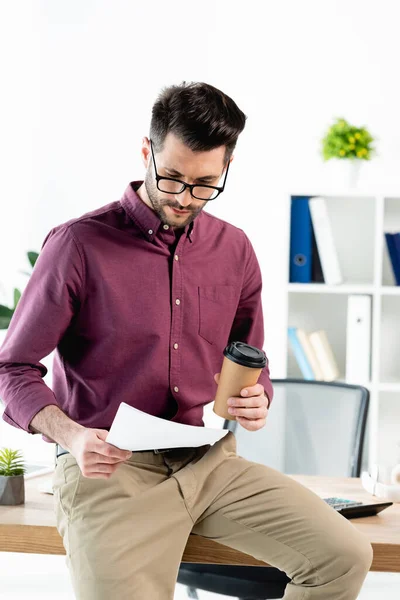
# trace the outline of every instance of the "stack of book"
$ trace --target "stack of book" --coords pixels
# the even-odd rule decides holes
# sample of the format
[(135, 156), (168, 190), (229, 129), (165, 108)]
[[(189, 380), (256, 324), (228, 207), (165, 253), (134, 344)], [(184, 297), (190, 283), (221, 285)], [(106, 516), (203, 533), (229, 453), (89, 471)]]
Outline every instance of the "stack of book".
[[(371, 316), (372, 304), (370, 295), (355, 294), (348, 297), (346, 337), (345, 379), (348, 383), (367, 384), (370, 380), (371, 344)], [(339, 368), (325, 330), (320, 330), (308, 333), (304, 329), (296, 327), (288, 327), (289, 342), (295, 358), (304, 378), (308, 380), (333, 381), (340, 378)]]
[(302, 328), (288, 327), (289, 341), (293, 352), (304, 379), (308, 380), (331, 381), (338, 379), (340, 375), (338, 366), (327, 336), (326, 331), (322, 330), (308, 333)]
[(291, 203), (290, 257), (290, 283), (323, 283), (334, 285), (343, 283), (343, 279), (327, 207), (326, 199), (322, 197), (292, 196)]
[(400, 232), (393, 233), (385, 232), (385, 238), (388, 252), (396, 284), (396, 287), (400, 285)]

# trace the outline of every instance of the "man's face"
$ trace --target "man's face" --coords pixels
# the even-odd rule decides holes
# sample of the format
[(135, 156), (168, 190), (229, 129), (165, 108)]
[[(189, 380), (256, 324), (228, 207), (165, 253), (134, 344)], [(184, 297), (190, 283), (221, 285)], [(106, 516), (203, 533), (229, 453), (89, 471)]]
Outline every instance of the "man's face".
[[(169, 133), (166, 138), (162, 152), (154, 154), (158, 176), (174, 178), (190, 184), (202, 184), (216, 186), (220, 185), (221, 177), (225, 170), (225, 145), (209, 151), (193, 152), (174, 135)], [(182, 228), (191, 223), (202, 210), (208, 202), (191, 197), (189, 188), (179, 194), (164, 193), (158, 190), (155, 175), (149, 140), (144, 138), (142, 152), (147, 169), (144, 183), (147, 197), (142, 198), (157, 214), (162, 222), (167, 224), (175, 229)]]

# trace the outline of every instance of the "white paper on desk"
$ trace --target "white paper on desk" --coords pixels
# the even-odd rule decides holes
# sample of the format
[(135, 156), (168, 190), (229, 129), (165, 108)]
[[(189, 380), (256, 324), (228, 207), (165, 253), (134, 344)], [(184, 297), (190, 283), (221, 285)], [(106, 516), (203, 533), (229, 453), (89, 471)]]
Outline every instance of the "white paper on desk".
[(156, 417), (139, 410), (125, 403), (121, 402), (110, 429), (106, 441), (121, 449), (133, 451), (185, 447), (197, 447), (207, 444), (214, 444), (228, 433), (228, 429), (218, 429), (194, 426), (172, 422), (168, 420)]

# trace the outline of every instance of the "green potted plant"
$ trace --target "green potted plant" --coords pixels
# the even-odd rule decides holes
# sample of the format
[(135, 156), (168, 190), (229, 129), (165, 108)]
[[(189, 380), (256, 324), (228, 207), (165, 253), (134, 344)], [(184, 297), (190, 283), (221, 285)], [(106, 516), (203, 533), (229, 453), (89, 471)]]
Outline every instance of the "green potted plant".
[[(0, 304), (0, 329), (8, 329), (9, 324), (14, 313), (21, 296), (20, 290), (14, 287), (14, 306), (11, 308)], [(31, 266), (33, 270), (35, 264), (39, 254), (30, 250), (27, 254), (28, 259)], [(24, 271), (23, 273), (29, 276), (31, 273)]]
[(350, 124), (343, 118), (338, 118), (329, 128), (322, 140), (322, 154), (325, 161), (336, 159), (346, 162), (350, 167), (350, 186), (354, 187), (357, 181), (361, 164), (365, 161), (369, 161), (376, 151), (372, 145), (375, 140), (365, 126), (359, 127)]
[(23, 459), (19, 450), (13, 450), (9, 448), (0, 449), (0, 505), (17, 505), (25, 503), (25, 497), (24, 474), (26, 470), (24, 466)]

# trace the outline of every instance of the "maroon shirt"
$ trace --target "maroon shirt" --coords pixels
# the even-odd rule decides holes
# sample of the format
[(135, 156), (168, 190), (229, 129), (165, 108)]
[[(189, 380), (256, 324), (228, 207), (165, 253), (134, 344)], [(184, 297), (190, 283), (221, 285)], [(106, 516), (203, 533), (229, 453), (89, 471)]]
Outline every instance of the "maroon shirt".
[[(3, 420), (32, 434), (29, 425), (33, 417), (45, 406), (55, 404), (72, 419), (85, 427), (110, 428), (120, 403), (124, 402), (149, 414), (181, 423), (204, 427), (203, 406), (214, 400), (217, 387), (213, 375), (221, 370), (224, 348), (230, 341), (239, 340), (263, 348), (264, 330), (261, 299), (261, 273), (252, 245), (242, 230), (204, 211), (185, 229), (175, 230), (163, 223), (135, 192), (143, 182), (130, 183), (121, 199), (53, 228), (46, 237), (29, 281), (18, 304), (0, 351), (0, 397), (6, 405)], [(48, 370), (40, 361), (55, 349), (52, 390), (42, 381)], [(273, 393), (267, 364), (259, 379), (271, 401)], [(44, 441), (53, 441), (43, 435)]]

